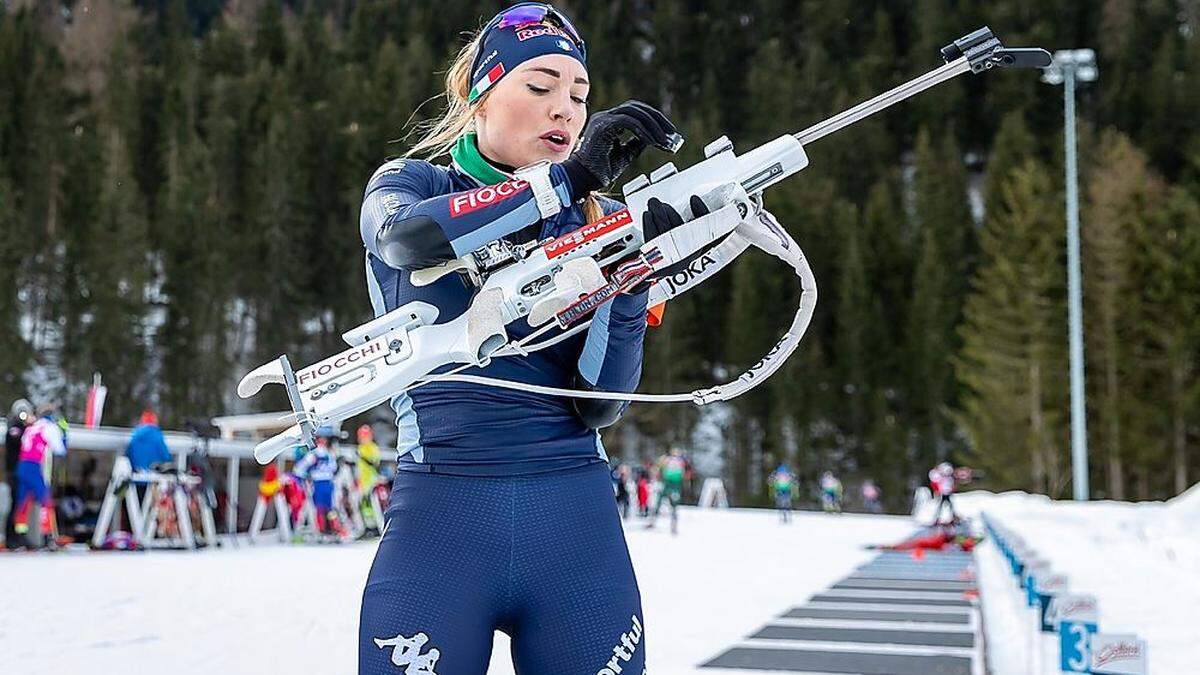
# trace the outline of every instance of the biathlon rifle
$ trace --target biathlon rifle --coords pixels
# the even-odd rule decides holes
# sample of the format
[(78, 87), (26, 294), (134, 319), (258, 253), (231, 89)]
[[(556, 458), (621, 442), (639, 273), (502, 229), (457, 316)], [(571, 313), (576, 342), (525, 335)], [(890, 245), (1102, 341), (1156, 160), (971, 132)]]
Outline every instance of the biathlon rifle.
[[(465, 273), (478, 289), (466, 312), (439, 325), (437, 308), (421, 301), (412, 301), (342, 335), (352, 348), (296, 371), (284, 355), (251, 371), (239, 382), (238, 395), (247, 399), (267, 384), (284, 385), (297, 424), (256, 446), (255, 457), (264, 464), (294, 445), (315, 446), (315, 428), (351, 417), (408, 390), (433, 381), (465, 381), (555, 395), (647, 401), (690, 401), (699, 405), (731, 399), (767, 379), (797, 347), (815, 307), (816, 286), (808, 264), (795, 241), (762, 206), (762, 191), (808, 166), (805, 146), (905, 99), (966, 72), (980, 73), (995, 68), (1041, 68), (1050, 64), (1050, 53), (1036, 48), (1005, 48), (986, 26), (941, 49), (946, 64), (795, 134), (783, 136), (739, 156), (726, 136), (704, 147), (705, 159), (681, 171), (669, 163), (622, 186), (627, 207), (558, 238), (517, 245), (501, 239), (444, 266), (412, 273), (412, 283), (422, 286), (447, 273)], [(651, 307), (691, 289), (721, 269), (752, 245), (789, 263), (801, 281), (799, 309), (787, 331), (763, 359), (730, 383), (682, 394), (642, 394), (558, 389), (459, 373), (468, 368), (486, 366), (492, 358), (524, 354), (550, 346), (586, 328), (595, 309), (671, 265), (692, 258), (684, 270), (651, 282)], [(687, 222), (650, 241), (644, 241), (640, 222), (651, 197), (672, 205)], [(522, 318), (537, 330), (518, 342), (510, 342), (505, 325)], [(690, 196), (701, 194), (711, 213), (692, 218)], [(556, 327), (560, 333), (533, 343)]]

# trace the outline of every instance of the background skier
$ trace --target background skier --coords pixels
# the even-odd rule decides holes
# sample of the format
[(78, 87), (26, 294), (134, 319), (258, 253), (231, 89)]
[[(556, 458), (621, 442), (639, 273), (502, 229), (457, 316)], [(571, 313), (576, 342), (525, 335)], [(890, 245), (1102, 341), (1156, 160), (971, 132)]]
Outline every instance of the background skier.
[(882, 506), (880, 501), (881, 491), (872, 479), (868, 478), (861, 485), (860, 492), (864, 507), (867, 512), (877, 514), (882, 512)]
[(15, 502), (14, 528), (17, 534), (25, 538), (27, 543), (30, 538), (26, 536), (32, 527), (40, 527), (42, 546), (53, 548), (57, 545), (52, 536), (55, 529), (53, 500), (51, 490), (45, 479), (43, 465), (48, 450), (53, 455), (63, 456), (67, 453), (61, 428), (58, 424), (53, 406), (44, 405), (39, 410), (39, 417), (23, 432), (19, 460), (16, 471), (18, 481)]
[(956, 481), (953, 466), (948, 462), (942, 462), (929, 471), (930, 488), (937, 502), (931, 524), (935, 526), (941, 524), (943, 509), (948, 510), (950, 517), (948, 523), (954, 523), (958, 518), (951, 499), (955, 491)]
[(22, 437), (27, 426), (36, 420), (34, 406), (27, 400), (22, 398), (13, 402), (10, 409), (5, 440), (5, 456), (4, 460), (5, 476), (8, 488), (9, 508), (4, 510), (4, 542), (10, 536), (15, 534), (13, 523), (14, 512), (11, 501), (15, 496), (18, 490), (18, 480), (16, 470), (20, 459)]
[(330, 426), (322, 426), (316, 430), (316, 448), (307, 453), (296, 462), (292, 472), (298, 479), (308, 479), (311, 483), (311, 496), (316, 513), (316, 524), (318, 532), (323, 535), (340, 532), (341, 525), (333, 509), (334, 497), (334, 478), (338, 468), (338, 462), (330, 445), (337, 434)]
[(659, 486), (658, 494), (650, 520), (646, 527), (651, 528), (655, 526), (656, 522), (664, 501), (668, 503), (670, 509), (671, 527), (672, 534), (678, 534), (678, 507), (682, 500), (683, 483), (690, 473), (690, 468), (686, 457), (680, 448), (672, 448), (668, 454), (661, 457), (656, 466)]
[(822, 505), (825, 512), (835, 512), (840, 513), (842, 510), (842, 505), (843, 487), (841, 481), (830, 471), (825, 471), (821, 477), (819, 485)]
[(795, 477), (786, 463), (781, 463), (771, 475), (768, 482), (773, 491), (776, 507), (780, 511), (781, 522), (790, 522), (792, 506), (795, 490)]

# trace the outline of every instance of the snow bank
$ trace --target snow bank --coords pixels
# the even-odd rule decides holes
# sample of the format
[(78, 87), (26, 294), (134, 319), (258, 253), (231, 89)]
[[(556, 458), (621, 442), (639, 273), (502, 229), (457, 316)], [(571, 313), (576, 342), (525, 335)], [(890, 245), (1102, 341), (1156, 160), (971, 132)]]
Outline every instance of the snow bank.
[[(1095, 594), (1101, 609), (1100, 629), (1105, 632), (1135, 632), (1147, 640), (1152, 674), (1197, 672), (1200, 661), (1200, 645), (1192, 616), (1200, 601), (1200, 490), (1194, 488), (1170, 502), (1129, 503), (1108, 501), (1080, 503), (1069, 501), (1053, 501), (1044, 496), (1013, 492), (998, 494), (976, 491), (955, 497), (961, 511), (972, 516), (984, 511), (1022, 537), (1058, 571), (1068, 574), (1071, 590)], [(1002, 648), (1021, 650), (1016, 641), (1030, 638), (989, 626), (989, 652)], [(997, 589), (984, 582), (984, 601), (998, 602)], [(1005, 581), (1009, 593), (1017, 593), (1015, 585)], [(979, 555), (994, 554), (988, 546)], [(1055, 667), (1043, 672), (1058, 672)]]
[(1166, 510), (1168, 517), (1172, 520), (1172, 524), (1183, 529), (1187, 529), (1195, 536), (1200, 536), (1197, 532), (1197, 528), (1200, 524), (1200, 482), (1176, 497), (1166, 502)]

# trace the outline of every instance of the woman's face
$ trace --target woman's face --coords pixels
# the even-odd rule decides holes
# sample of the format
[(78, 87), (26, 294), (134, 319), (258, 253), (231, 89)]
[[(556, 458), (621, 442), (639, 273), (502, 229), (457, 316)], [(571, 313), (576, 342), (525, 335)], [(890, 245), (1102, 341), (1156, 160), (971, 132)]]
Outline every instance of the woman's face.
[(577, 142), (586, 120), (586, 102), (589, 86), (585, 69), (576, 59), (563, 55), (542, 55), (525, 62), (494, 86), (476, 114), (477, 141), (481, 152), (488, 158), (515, 167), (521, 167), (543, 159), (559, 163), (567, 158)]

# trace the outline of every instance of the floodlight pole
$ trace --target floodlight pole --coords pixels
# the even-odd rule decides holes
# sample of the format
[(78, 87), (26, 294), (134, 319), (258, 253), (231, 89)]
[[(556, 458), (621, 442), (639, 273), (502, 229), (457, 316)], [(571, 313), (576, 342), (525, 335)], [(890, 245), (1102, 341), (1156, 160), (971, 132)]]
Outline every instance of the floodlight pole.
[(1079, 222), (1075, 98), (1076, 75), (1082, 82), (1096, 79), (1095, 56), (1091, 49), (1057, 51), (1042, 81), (1054, 84), (1062, 83), (1064, 87), (1067, 240), (1068, 254), (1068, 293), (1071, 435), (1074, 500), (1085, 501), (1089, 499), (1089, 478), (1086, 421), (1082, 312), (1082, 288)]

